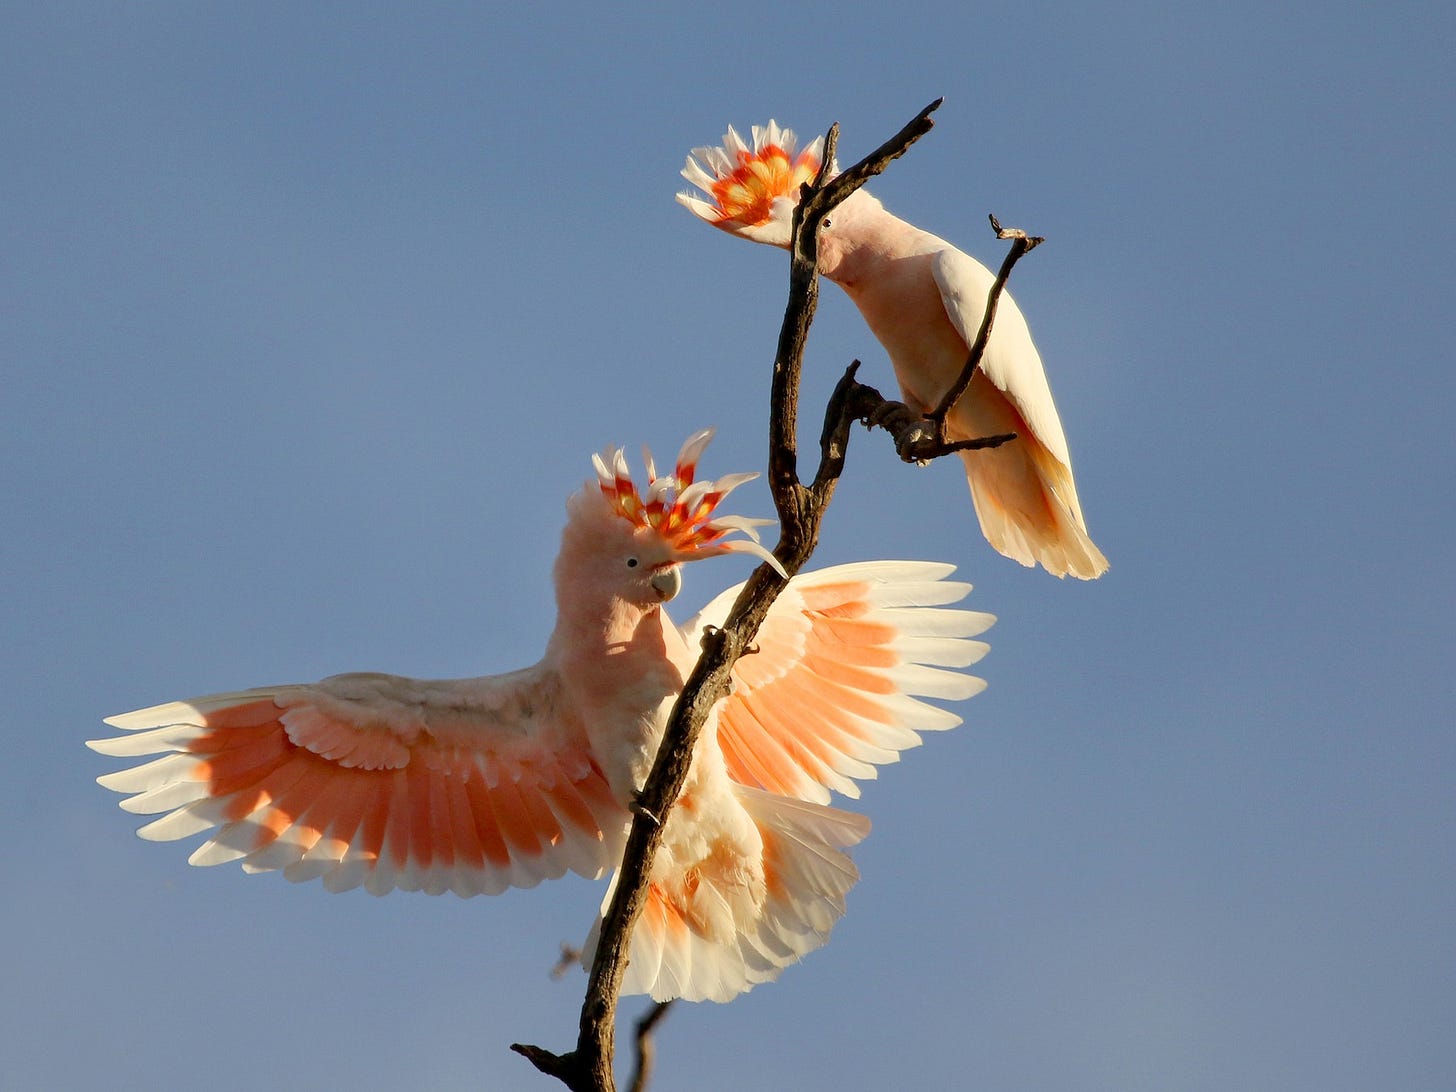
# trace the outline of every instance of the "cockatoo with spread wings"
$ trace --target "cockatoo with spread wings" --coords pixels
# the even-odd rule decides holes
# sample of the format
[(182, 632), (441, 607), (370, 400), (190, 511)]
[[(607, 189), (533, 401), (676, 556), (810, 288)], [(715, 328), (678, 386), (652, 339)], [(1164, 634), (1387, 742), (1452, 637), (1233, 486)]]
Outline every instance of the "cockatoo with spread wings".
[[(1009, 295), (1003, 293), (984, 357), (969, 389), (947, 416), (947, 434), (952, 441), (1013, 432), (1019, 439), (996, 448), (961, 452), (981, 527), (992, 547), (1027, 566), (1039, 564), (1055, 575), (1093, 579), (1107, 570), (1108, 562), (1087, 534), (1072, 472), (1069, 450), (1041, 361), (1022, 313)], [(983, 265), (945, 241), (894, 216), (862, 187), (836, 207), (822, 224), (817, 268), (846, 291), (891, 359), (906, 405), (923, 412), (935, 406), (962, 370), (982, 320), (994, 276)], [(787, 248), (801, 185), (817, 176), (822, 162), (822, 137), (799, 152), (795, 133), (773, 123), (753, 127), (751, 148), (731, 126), (721, 147), (695, 148), (681, 174), (701, 192), (679, 193), (678, 200), (701, 219), (725, 231), (753, 241)]]
[[(558, 619), (540, 663), (512, 673), (459, 680), (421, 680), (375, 673), (337, 675), (314, 684), (268, 687), (160, 705), (108, 719), (123, 734), (88, 744), (115, 757), (163, 756), (99, 778), (129, 812), (160, 815), (138, 831), (150, 841), (208, 835), (189, 859), (198, 866), (237, 861), (248, 872), (281, 870), (286, 879), (383, 894), (395, 888), (467, 896), (529, 886), (567, 871), (598, 878), (618, 864), (635, 803), (706, 626), (722, 622), (739, 589), (725, 592), (680, 630), (662, 608), (680, 589), (682, 563), (740, 550), (777, 564), (756, 539), (753, 520), (715, 514), (722, 497), (754, 474), (696, 481), (696, 464), (712, 432), (688, 440), (671, 475), (655, 476), (649, 457), (646, 491), (638, 491), (620, 449), (595, 458), (597, 479), (571, 498), (554, 575)], [(911, 561), (846, 565), (795, 578), (777, 601), (697, 745), (685, 790), (668, 816), (645, 911), (634, 930), (624, 990), (657, 998), (730, 1000), (825, 943), (859, 874), (846, 851), (869, 832), (866, 818), (827, 806), (830, 789), (857, 797), (856, 783), (919, 742), (919, 730), (950, 728), (960, 719), (917, 698), (966, 699), (984, 684), (958, 670), (980, 659), (991, 616), (951, 608), (970, 588), (947, 580), (952, 567)]]

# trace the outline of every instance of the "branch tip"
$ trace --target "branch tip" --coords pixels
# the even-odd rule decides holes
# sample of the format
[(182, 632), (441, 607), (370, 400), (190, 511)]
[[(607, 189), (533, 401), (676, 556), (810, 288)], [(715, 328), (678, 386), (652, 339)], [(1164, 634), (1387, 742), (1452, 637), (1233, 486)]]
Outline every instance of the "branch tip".
[(1018, 241), (1024, 244), (1022, 252), (1028, 251), (1045, 242), (1045, 237), (1028, 235), (1024, 230), (1017, 228), (1004, 228), (994, 214), (987, 214), (997, 239)]
[(581, 1071), (578, 1058), (574, 1052), (563, 1055), (558, 1055), (539, 1047), (530, 1044), (512, 1043), (510, 1049), (526, 1058), (539, 1072), (558, 1079), (569, 1088), (575, 1090), (587, 1087), (582, 1084)]

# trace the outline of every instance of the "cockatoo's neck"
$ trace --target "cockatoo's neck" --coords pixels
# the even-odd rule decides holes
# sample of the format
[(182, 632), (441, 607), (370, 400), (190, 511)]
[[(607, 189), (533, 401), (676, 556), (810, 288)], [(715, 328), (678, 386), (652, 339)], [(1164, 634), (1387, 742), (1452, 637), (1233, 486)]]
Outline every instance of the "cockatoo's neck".
[(877, 198), (861, 188), (832, 210), (819, 236), (819, 273), (849, 289), (860, 281), (880, 275), (887, 263), (905, 255), (923, 233), (886, 210)]
[(584, 619), (559, 619), (546, 653), (546, 665), (557, 674), (571, 710), (579, 720), (614, 794), (625, 802), (641, 789), (657, 750), (671, 705), (680, 691), (691, 664), (682, 663), (683, 639), (660, 606), (643, 610), (623, 603), (620, 608), (593, 623)]
[(612, 662), (621, 665), (620, 657), (645, 655), (662, 658), (668, 649), (663, 633), (674, 628), (660, 606), (644, 609), (617, 599), (611, 599), (592, 610), (575, 609), (559, 611), (556, 626), (548, 645), (548, 655), (557, 660), (579, 664)]

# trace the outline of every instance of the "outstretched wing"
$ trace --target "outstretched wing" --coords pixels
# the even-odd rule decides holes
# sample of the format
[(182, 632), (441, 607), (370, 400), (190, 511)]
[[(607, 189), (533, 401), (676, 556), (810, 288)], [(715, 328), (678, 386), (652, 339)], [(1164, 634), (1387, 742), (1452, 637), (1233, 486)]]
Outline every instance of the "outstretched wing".
[(97, 779), (103, 786), (129, 795), (123, 810), (160, 816), (137, 831), (148, 840), (171, 840), (216, 830), (189, 858), (195, 866), (237, 861), (249, 872), (279, 870), (292, 882), (320, 878), (331, 891), (363, 885), (376, 895), (398, 888), (466, 896), (534, 885), (572, 870), (592, 878), (602, 875), (617, 858), (628, 814), (613, 798), (580, 730), (559, 710), (557, 679), (539, 666), (499, 677), (429, 682), (382, 674), (339, 675), (314, 684), (242, 691), (152, 707), (106, 720), (128, 734), (87, 743), (101, 754), (127, 758), (161, 753), (165, 756)]
[[(874, 779), (877, 765), (898, 761), (899, 751), (920, 745), (919, 731), (952, 729), (962, 718), (917, 698), (960, 700), (982, 691), (984, 681), (956, 670), (978, 662), (989, 646), (971, 639), (994, 623), (993, 615), (944, 607), (965, 598), (971, 585), (947, 580), (954, 566), (922, 562), (882, 561), (840, 566), (796, 576), (774, 604), (758, 632), (757, 652), (740, 658), (733, 670), (734, 689), (720, 706), (717, 734), (730, 774), (737, 782), (812, 802), (828, 803), (830, 790), (858, 798), (856, 779)], [(740, 588), (733, 588), (713, 600), (686, 627), (688, 642), (693, 643), (706, 625), (722, 623)]]

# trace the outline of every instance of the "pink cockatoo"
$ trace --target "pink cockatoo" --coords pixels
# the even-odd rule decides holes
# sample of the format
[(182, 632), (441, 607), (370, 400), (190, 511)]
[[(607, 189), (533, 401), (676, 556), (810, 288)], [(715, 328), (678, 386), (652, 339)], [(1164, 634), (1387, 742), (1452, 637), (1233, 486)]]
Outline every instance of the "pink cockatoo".
[[(688, 440), (671, 475), (656, 478), (649, 459), (647, 489), (639, 493), (620, 449), (594, 458), (598, 478), (572, 497), (554, 573), (558, 618), (541, 662), (513, 673), (458, 680), (420, 680), (378, 673), (339, 674), (314, 684), (253, 689), (161, 705), (107, 719), (126, 733), (88, 744), (106, 756), (164, 756), (97, 779), (127, 797), (123, 810), (161, 816), (139, 829), (146, 840), (170, 840), (210, 832), (189, 859), (196, 866), (238, 861), (246, 872), (281, 870), (287, 879), (383, 894), (395, 888), (467, 896), (533, 885), (571, 870), (595, 879), (618, 864), (634, 806), (706, 627), (724, 620), (738, 588), (725, 592), (680, 630), (662, 608), (680, 589), (682, 562), (740, 550), (777, 563), (757, 541), (754, 520), (714, 514), (722, 497), (753, 474), (695, 482), (696, 463), (712, 432)], [(960, 718), (916, 698), (966, 699), (985, 684), (957, 670), (980, 659), (991, 616), (945, 607), (965, 597), (970, 585), (947, 581), (951, 566), (911, 562), (877, 562), (832, 568), (793, 579), (763, 623), (755, 652), (738, 662), (734, 688), (704, 730), (650, 874), (649, 902), (633, 933), (624, 992), (726, 1002), (825, 943), (859, 874), (845, 851), (869, 832), (866, 818), (826, 806), (831, 789), (858, 796), (855, 782), (919, 741), (917, 730), (952, 728)]]
[[(1019, 439), (994, 449), (961, 451), (975, 508), (985, 535), (995, 550), (1028, 566), (1039, 564), (1055, 575), (1095, 579), (1109, 564), (1088, 536), (1073, 477), (1068, 446), (1039, 356), (1022, 313), (1009, 295), (1003, 293), (984, 358), (969, 388), (947, 417), (947, 435), (952, 441), (1014, 432)], [(994, 274), (949, 243), (894, 216), (862, 187), (836, 207), (822, 225), (818, 254), (818, 271), (842, 286), (890, 357), (906, 404), (921, 412), (934, 408), (962, 370), (983, 317)], [(680, 192), (678, 200), (700, 218), (725, 231), (753, 241), (787, 248), (801, 185), (817, 176), (822, 162), (822, 137), (799, 152), (795, 134), (772, 121), (765, 127), (754, 126), (751, 149), (731, 126), (721, 147), (694, 148), (681, 174), (702, 193)]]

